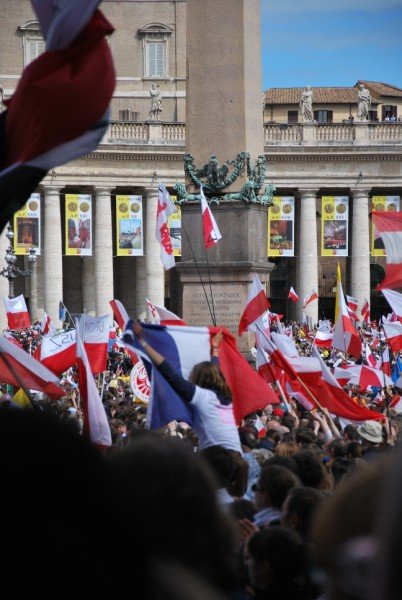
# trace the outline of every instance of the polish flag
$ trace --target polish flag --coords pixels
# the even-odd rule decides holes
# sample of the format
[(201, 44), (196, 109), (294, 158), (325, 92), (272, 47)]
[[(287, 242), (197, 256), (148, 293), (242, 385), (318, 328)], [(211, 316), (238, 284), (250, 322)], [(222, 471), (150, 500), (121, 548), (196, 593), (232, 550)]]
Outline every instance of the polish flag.
[(238, 335), (240, 336), (252, 324), (270, 308), (270, 304), (257, 274), (253, 274), (253, 278), (251, 288), (248, 296), (247, 303), (239, 323)]
[(82, 342), (78, 327), (77, 338), (77, 354), (78, 376), (78, 382), (80, 394), (80, 399), (83, 412), (83, 435), (94, 444), (102, 448), (111, 446), (112, 442), (110, 429), (104, 407), (101, 400), (90, 366), (83, 342)]
[(6, 311), (7, 315), (8, 325), (9, 329), (13, 330), (17, 330), (24, 329), (31, 327), (31, 323), (28, 311), (26, 305), (24, 296), (22, 294), (17, 297), (13, 298), (9, 298), (5, 297), (3, 298)]
[(390, 385), (393, 386), (393, 380), (380, 370), (364, 365), (352, 365), (347, 369), (352, 375), (349, 381), (350, 384), (359, 385), (360, 389), (365, 390), (370, 386), (378, 387), (382, 387)]
[(263, 337), (257, 329), (256, 338), (256, 368), (258, 373), (264, 380), (268, 384), (273, 382), (277, 379), (274, 367), (270, 360), (266, 351), (264, 348), (264, 342)]
[(342, 387), (348, 384), (351, 377), (352, 377), (352, 373), (348, 370), (340, 367), (335, 367), (334, 370), (333, 374), (335, 378)]
[(304, 299), (303, 308), (306, 308), (306, 306), (316, 299), (318, 299), (318, 295), (315, 289), (312, 289), (307, 295)]
[(397, 352), (402, 350), (402, 324), (399, 322), (395, 322), (391, 323), (383, 323), (383, 327), (386, 338), (390, 348), (393, 352)]
[(389, 349), (386, 345), (382, 351), (382, 355), (378, 362), (376, 366), (377, 369), (379, 369), (388, 376), (391, 376), (391, 369), (390, 360)]
[(385, 247), (386, 255), (386, 274), (384, 280), (377, 286), (376, 290), (381, 290), (384, 288), (388, 288), (392, 289), (402, 287), (402, 212), (385, 212), (373, 211), (372, 216), (375, 229), (378, 234), (382, 239)]
[(256, 428), (258, 432), (258, 438), (264, 438), (265, 436), (266, 430), (267, 432), (266, 428), (261, 420), (259, 416), (257, 416), (255, 422), (254, 420), (254, 425)]
[(66, 394), (59, 386), (59, 379), (43, 365), (28, 353), (9, 341), (4, 336), (0, 336), (0, 365), (1, 381), (17, 388), (23, 388), (43, 392), (52, 398), (59, 398)]
[(200, 190), (201, 204), (202, 214), (203, 232), (205, 248), (208, 249), (214, 246), (222, 237), (216, 222), (206, 200), (203, 190), (201, 185)]
[(361, 314), (364, 322), (367, 323), (371, 322), (370, 321), (370, 307), (369, 302), (366, 298), (363, 306), (361, 310)]
[(154, 323), (160, 322), (157, 316), (157, 312), (155, 306), (150, 302), (148, 298), (146, 298), (146, 303), (152, 317)]
[(157, 314), (156, 320), (162, 325), (176, 325), (180, 326), (181, 325), (185, 326), (188, 324), (184, 320), (179, 317), (174, 313), (163, 307), (157, 305), (153, 305), (156, 310)]
[(365, 343), (365, 357), (368, 364), (370, 366), (375, 368), (377, 363), (376, 359), (372, 352), (368, 343)]
[(111, 307), (119, 328), (120, 328), (123, 332), (130, 318), (125, 308), (121, 302), (121, 301), (114, 299), (108, 302)]
[(358, 307), (358, 301), (356, 298), (346, 295), (346, 302), (349, 309), (351, 309), (351, 311), (356, 312), (356, 311)]
[(333, 337), (333, 333), (331, 332), (326, 332), (318, 330), (317, 331), (316, 336), (315, 336), (313, 344), (319, 347), (331, 348), (332, 344)]
[(93, 317), (83, 314), (78, 321), (78, 325), (80, 329), (80, 336), (84, 344), (87, 357), (93, 374), (98, 374), (106, 370), (107, 364), (107, 357), (110, 327), (109, 323), (110, 315), (105, 315), (98, 317)]
[(355, 328), (349, 315), (343, 292), (342, 284), (340, 279), (337, 280), (337, 299), (339, 304), (336, 308), (337, 319), (335, 325), (332, 347), (354, 356), (356, 358), (360, 358), (362, 349), (360, 338)]
[(60, 375), (71, 367), (75, 365), (76, 359), (76, 332), (75, 329), (50, 337), (44, 337), (42, 340), (40, 352), (40, 362), (44, 365), (51, 371), (57, 375)]
[(299, 297), (296, 293), (293, 287), (291, 287), (288, 294), (288, 298), (292, 300), (292, 301), (296, 303), (299, 301)]
[(382, 289), (382, 293), (391, 307), (393, 311), (393, 313), (397, 316), (398, 320), (402, 320), (402, 294), (390, 289)]
[(175, 266), (175, 260), (173, 252), (173, 248), (168, 221), (168, 217), (175, 212), (175, 208), (169, 193), (164, 185), (159, 181), (157, 215), (156, 228), (156, 238), (161, 248), (161, 259), (164, 269), (167, 270)]
[(56, 332), (56, 328), (49, 315), (48, 315), (44, 310), (43, 315), (41, 322), (40, 329), (42, 335), (54, 335)]

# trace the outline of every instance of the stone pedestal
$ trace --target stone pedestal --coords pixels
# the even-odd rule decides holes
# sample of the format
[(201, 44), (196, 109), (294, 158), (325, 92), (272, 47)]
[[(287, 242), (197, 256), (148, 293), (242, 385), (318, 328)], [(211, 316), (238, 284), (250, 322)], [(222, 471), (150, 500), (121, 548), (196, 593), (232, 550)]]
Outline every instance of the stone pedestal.
[(311, 122), (302, 122), (301, 124), (302, 142), (303, 145), (314, 145), (316, 144), (315, 135), (315, 124)]
[(367, 121), (363, 122), (355, 122), (354, 124), (355, 138), (355, 144), (362, 145), (367, 145), (369, 140), (368, 139), (368, 125)]

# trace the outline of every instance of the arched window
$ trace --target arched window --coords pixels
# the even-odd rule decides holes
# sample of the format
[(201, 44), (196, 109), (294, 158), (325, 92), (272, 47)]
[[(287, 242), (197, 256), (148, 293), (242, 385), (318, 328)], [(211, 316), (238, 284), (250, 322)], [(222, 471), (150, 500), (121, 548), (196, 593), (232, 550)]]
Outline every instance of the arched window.
[(173, 29), (170, 27), (161, 23), (149, 23), (138, 30), (143, 40), (143, 76), (150, 79), (167, 78), (169, 75), (168, 52), (168, 41)]
[(20, 26), (19, 29), (23, 35), (24, 66), (25, 67), (38, 57), (38, 56), (44, 52), (45, 48), (45, 42), (42, 36), (38, 21), (32, 20)]

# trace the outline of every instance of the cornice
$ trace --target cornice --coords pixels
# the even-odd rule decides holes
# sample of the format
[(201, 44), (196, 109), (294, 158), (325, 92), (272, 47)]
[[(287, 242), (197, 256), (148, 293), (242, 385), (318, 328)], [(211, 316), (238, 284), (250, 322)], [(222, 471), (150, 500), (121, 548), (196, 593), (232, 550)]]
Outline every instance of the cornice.
[(297, 163), (304, 162), (383, 162), (402, 161), (402, 153), (398, 154), (356, 154), (352, 155), (348, 154), (344, 155), (338, 154), (273, 154), (265, 153), (266, 160), (270, 163), (275, 162), (293, 162)]
[(184, 151), (183, 151), (166, 153), (166, 152), (112, 152), (93, 152), (81, 157), (78, 161), (93, 160), (99, 160), (132, 161), (152, 161), (150, 162), (160, 161), (183, 162)]

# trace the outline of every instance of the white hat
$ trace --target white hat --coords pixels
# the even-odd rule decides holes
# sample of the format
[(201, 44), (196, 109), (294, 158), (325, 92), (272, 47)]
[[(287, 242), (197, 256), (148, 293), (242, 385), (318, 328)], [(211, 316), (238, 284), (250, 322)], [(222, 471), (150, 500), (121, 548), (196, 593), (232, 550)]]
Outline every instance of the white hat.
[(372, 420), (364, 421), (359, 427), (358, 425), (357, 430), (360, 436), (369, 441), (377, 444), (383, 442), (382, 431), (382, 427), (380, 423)]

